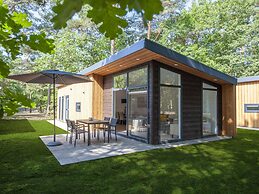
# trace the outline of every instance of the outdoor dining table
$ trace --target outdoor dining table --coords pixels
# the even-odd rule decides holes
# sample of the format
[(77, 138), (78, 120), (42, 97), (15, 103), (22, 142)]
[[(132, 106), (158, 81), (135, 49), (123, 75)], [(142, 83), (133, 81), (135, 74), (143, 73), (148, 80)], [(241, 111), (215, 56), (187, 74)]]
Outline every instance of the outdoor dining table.
[(77, 122), (83, 124), (87, 125), (88, 135), (88, 147), (91, 143), (91, 138), (90, 131), (91, 133), (90, 126), (90, 125), (105, 124), (107, 124), (108, 126), (109, 122), (110, 121), (105, 120), (91, 119), (92, 120), (88, 119), (79, 119), (81, 120), (77, 120)]

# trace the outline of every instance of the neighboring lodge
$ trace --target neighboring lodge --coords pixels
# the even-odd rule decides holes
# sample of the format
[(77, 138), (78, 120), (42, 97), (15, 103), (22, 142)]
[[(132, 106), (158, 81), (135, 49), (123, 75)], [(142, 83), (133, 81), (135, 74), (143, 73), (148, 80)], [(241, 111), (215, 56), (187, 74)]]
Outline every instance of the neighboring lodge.
[(237, 108), (236, 106), (237, 112), (237, 126), (243, 127), (258, 128), (259, 128), (259, 76), (254, 76), (250, 77), (240, 78), (238, 79), (237, 92)]

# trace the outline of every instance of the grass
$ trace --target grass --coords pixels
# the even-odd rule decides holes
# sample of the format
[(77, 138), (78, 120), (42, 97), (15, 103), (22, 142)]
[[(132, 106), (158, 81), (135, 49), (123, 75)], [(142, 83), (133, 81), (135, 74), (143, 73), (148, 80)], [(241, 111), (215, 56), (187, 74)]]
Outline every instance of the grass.
[[(39, 138), (40, 135), (47, 135), (52, 133), (52, 125), (44, 121), (10, 120), (0, 121), (0, 193), (96, 193), (189, 193), (259, 193), (259, 132), (243, 130), (239, 129), (237, 137), (231, 140), (181, 147), (174, 149), (164, 149), (154, 150), (138, 153), (69, 165), (61, 166), (51, 154)], [(62, 130), (58, 129), (58, 133), (62, 133)]]

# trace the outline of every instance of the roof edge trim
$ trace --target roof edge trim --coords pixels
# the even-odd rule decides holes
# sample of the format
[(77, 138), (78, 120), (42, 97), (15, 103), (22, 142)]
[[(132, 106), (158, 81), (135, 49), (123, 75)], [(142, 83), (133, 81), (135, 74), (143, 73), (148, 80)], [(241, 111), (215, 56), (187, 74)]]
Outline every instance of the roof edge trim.
[(253, 82), (259, 81), (259, 76), (251, 76), (247, 77), (242, 77), (237, 79), (238, 81), (238, 83)]
[(193, 68), (205, 73), (206, 73), (217, 78), (225, 81), (235, 85), (237, 84), (237, 80), (236, 78), (219, 71), (203, 64), (195, 60), (181, 54), (177, 52), (163, 46), (157, 43), (147, 39), (145, 39), (145, 48), (153, 52), (161, 55), (167, 58), (175, 61)]
[(90, 72), (102, 67), (117, 60), (133, 53), (138, 51), (142, 49), (144, 49), (145, 41), (145, 39), (144, 39), (137, 42), (132, 45), (121, 50), (107, 58), (106, 58), (83, 70), (78, 73), (81, 74), (85, 74), (90, 73)]

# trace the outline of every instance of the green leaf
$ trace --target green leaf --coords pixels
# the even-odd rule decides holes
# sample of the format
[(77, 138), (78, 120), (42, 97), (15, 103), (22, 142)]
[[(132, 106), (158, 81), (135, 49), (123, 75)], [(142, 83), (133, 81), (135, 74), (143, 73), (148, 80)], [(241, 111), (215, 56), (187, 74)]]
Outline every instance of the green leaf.
[(14, 12), (12, 18), (12, 19), (16, 24), (20, 25), (24, 28), (32, 26), (31, 25), (31, 21), (30, 23), (27, 19), (27, 15), (23, 13), (20, 13)]
[(2, 105), (0, 105), (0, 119), (2, 119), (4, 115), (4, 110)]
[(153, 15), (158, 13), (163, 10), (162, 4), (160, 0), (99, 0), (73, 0), (75, 1), (68, 0), (64, 0), (63, 3), (60, 3), (53, 7), (53, 10), (57, 15), (51, 19), (54, 24), (55, 29), (59, 29), (67, 26), (66, 22), (71, 19), (73, 15), (81, 10), (83, 5), (86, 4), (90, 5), (93, 9), (88, 12), (88, 17), (91, 18), (94, 23), (99, 26), (99, 31), (101, 32), (111, 39), (113, 39), (122, 33), (123, 28), (127, 27), (128, 23), (126, 21), (123, 17), (130, 11), (134, 10), (139, 13), (141, 13), (143, 17), (143, 21), (152, 20)]
[(7, 77), (10, 72), (10, 68), (9, 67), (5, 62), (0, 59), (0, 78), (4, 78)]
[(3, 28), (3, 32), (2, 30), (0, 31), (1, 35), (5, 36), (4, 37), (4, 39), (10, 38), (9, 37), (9, 36), (12, 32), (12, 27), (8, 26), (6, 22), (2, 27)]
[[(22, 54), (21, 49), (24, 45), (28, 45), (31, 49), (40, 51), (46, 53), (51, 53), (54, 48), (53, 40), (47, 38), (45, 33), (29, 35), (28, 33), (24, 34), (24, 29), (30, 27), (31, 23), (27, 19), (27, 15), (23, 13), (13, 12), (9, 11), (8, 6), (4, 4), (2, 0), (0, 0), (0, 46), (2, 49), (2, 53), (5, 53), (5, 56), (1, 55), (0, 62), (0, 78), (6, 78), (10, 72), (10, 67), (5, 61), (7, 60), (16, 59), (19, 54)], [(16, 113), (19, 107), (23, 106), (32, 108), (36, 105), (33, 101), (28, 99), (24, 94), (23, 96), (24, 91), (15, 90), (11, 90), (5, 87), (5, 89), (1, 89), (0, 102), (0, 119), (3, 115), (3, 112), (9, 115)]]
[[(111, 39), (113, 39), (122, 33), (122, 28), (123, 28), (127, 27), (128, 23), (123, 19), (122, 20), (122, 16), (126, 15), (127, 11), (120, 8), (114, 6), (114, 2), (112, 1), (91, 1), (90, 5), (92, 6), (92, 10), (89, 11), (87, 15), (88, 17), (92, 18), (92, 21), (96, 24), (100, 24), (99, 27), (99, 31), (104, 34)], [(99, 10), (101, 11), (96, 11)], [(104, 14), (105, 11), (105, 16)]]
[(55, 7), (54, 5), (53, 10), (57, 15), (52, 18), (51, 20), (54, 24), (54, 28), (57, 29), (61, 29), (59, 28), (65, 27), (67, 26), (66, 22), (71, 18), (72, 18), (73, 15), (81, 10), (83, 5), (83, 1), (81, 0), (72, 0), (74, 1), (68, 0), (64, 0), (63, 3), (58, 3)]
[(153, 17), (154, 14), (159, 14), (162, 10), (163, 12), (163, 7), (161, 1), (159, 0), (124, 0), (119, 2), (122, 8), (127, 9), (127, 7), (130, 11), (134, 10), (137, 12), (142, 14), (144, 22), (146, 23), (146, 21), (151, 21)]
[(4, 95), (2, 96), (0, 96), (0, 100), (2, 107), (3, 111), (9, 116), (10, 116), (18, 112), (18, 108), (21, 107), (35, 108), (35, 103), (24, 95), (20, 93), (20, 91), (15, 88), (12, 90), (8, 88), (4, 87), (3, 90)]
[(5, 23), (6, 18), (9, 11), (8, 12), (7, 6), (3, 4), (2, 0), (0, 0), (0, 14), (1, 12), (0, 17), (0, 24), (3, 23), (1, 24)]
[(51, 53), (55, 47), (53, 43), (54, 43), (54, 40), (52, 39), (47, 39), (45, 33), (43, 33), (36, 35), (32, 35), (27, 39), (28, 38), (24, 36), (23, 39), (25, 39), (23, 43), (29, 46), (30, 46), (31, 49), (40, 51), (44, 53)]

